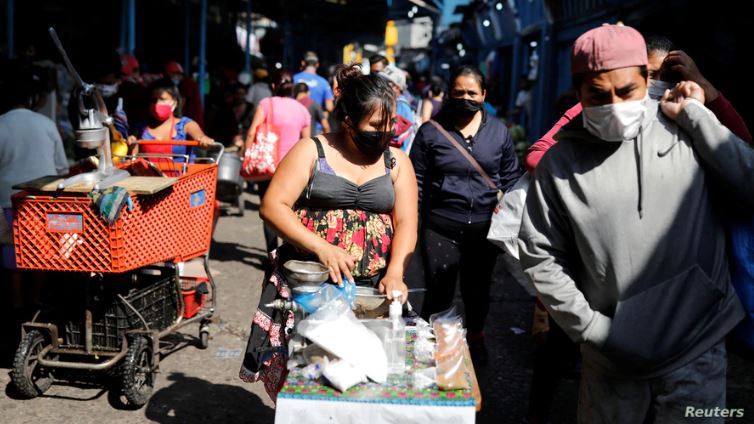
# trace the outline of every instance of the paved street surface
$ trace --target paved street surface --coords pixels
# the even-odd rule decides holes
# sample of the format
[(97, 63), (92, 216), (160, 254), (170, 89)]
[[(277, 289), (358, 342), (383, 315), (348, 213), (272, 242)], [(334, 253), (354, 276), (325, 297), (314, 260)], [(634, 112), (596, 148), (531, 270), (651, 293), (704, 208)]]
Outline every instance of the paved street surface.
[[(258, 202), (256, 196), (244, 194), (246, 201), (246, 217), (224, 216), (219, 221), (211, 251), (211, 268), (218, 284), (219, 307), (211, 328), (212, 336), (207, 351), (196, 347), (197, 325), (184, 328), (182, 337), (172, 339), (178, 343), (176, 350), (162, 359), (154, 395), (144, 408), (134, 411), (117, 409), (111, 405), (106, 387), (95, 379), (86, 383), (57, 383), (42, 397), (30, 400), (18, 400), (9, 385), (9, 354), (3, 354), (0, 361), (0, 409), (3, 423), (137, 423), (146, 422), (169, 423), (272, 423), (275, 417), (273, 406), (261, 386), (242, 383), (237, 377), (251, 316), (257, 304), (262, 279), (261, 261), (264, 257), (261, 222), (257, 214)], [(492, 305), (487, 328), (490, 363), (489, 367), (477, 369), (484, 405), (477, 421), (481, 423), (524, 423), (531, 369), (532, 344), (529, 336), (533, 299), (517, 281), (515, 269), (501, 257), (492, 290)], [(745, 408), (747, 417), (733, 422), (750, 422), (754, 416), (754, 363), (732, 353), (729, 366), (728, 408)], [(560, 385), (554, 407), (552, 423), (575, 423), (577, 380), (566, 380)], [(4, 340), (8, 340), (9, 329), (5, 328), (1, 333)]]

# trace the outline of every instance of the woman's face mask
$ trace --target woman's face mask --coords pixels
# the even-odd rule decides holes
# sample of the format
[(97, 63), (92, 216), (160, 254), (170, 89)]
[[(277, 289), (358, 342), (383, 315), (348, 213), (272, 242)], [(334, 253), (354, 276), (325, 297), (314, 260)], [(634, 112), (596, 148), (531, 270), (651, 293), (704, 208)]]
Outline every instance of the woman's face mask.
[(368, 157), (376, 157), (382, 154), (387, 148), (394, 135), (394, 131), (390, 131), (386, 132), (382, 131), (363, 131), (355, 129), (352, 137), (355, 145), (361, 153)]
[(454, 115), (463, 118), (468, 118), (472, 116), (482, 109), (482, 103), (474, 100), (461, 98), (449, 98), (448, 101), (448, 105), (451, 109)]
[(158, 101), (152, 105), (150, 111), (154, 118), (160, 122), (164, 122), (171, 117), (175, 108), (175, 104)]
[(388, 147), (395, 134), (394, 129), (394, 118), (390, 120), (390, 125), (382, 125), (380, 122), (382, 118), (381, 112), (376, 112), (360, 126), (354, 125), (348, 117), (345, 123), (346, 127), (350, 129), (351, 137), (356, 147), (361, 153), (370, 158), (375, 158), (382, 154)]
[(486, 92), (482, 87), (482, 83), (473, 75), (460, 75), (452, 82), (449, 93), (449, 97), (446, 105), (454, 118), (469, 119), (482, 109), (485, 98)]
[(646, 103), (649, 96), (645, 95), (644, 99), (626, 101), (618, 103), (613, 103), (600, 106), (586, 107), (583, 110), (584, 127), (592, 134), (596, 137), (602, 140), (612, 142), (619, 142), (635, 138), (638, 134), (644, 117), (646, 113)]
[(102, 97), (107, 98), (111, 97), (117, 93), (119, 87), (119, 83), (107, 84), (96, 83), (95, 86), (102, 96)]

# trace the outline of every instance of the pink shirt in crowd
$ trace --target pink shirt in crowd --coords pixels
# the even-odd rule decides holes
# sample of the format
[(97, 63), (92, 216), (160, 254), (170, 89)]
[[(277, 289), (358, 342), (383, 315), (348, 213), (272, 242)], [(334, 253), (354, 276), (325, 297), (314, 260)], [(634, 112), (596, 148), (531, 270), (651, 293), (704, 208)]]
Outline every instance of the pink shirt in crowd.
[(270, 105), (272, 102), (272, 120), (271, 124), (279, 131), (280, 138), (279, 143), (279, 160), (282, 160), (287, 153), (301, 137), (301, 131), (311, 123), (311, 117), (306, 107), (294, 99), (283, 97), (269, 97), (262, 100), (259, 105), (262, 109), (265, 115), (265, 123), (269, 119), (270, 113)]
[[(553, 138), (560, 130), (563, 126), (567, 125), (570, 121), (579, 116), (582, 111), (581, 103), (578, 103), (565, 113), (552, 128), (528, 149), (528, 154), (525, 161), (525, 165), (528, 172), (532, 173), (541, 159), (549, 148), (558, 142)], [(747, 127), (744, 121), (729, 101), (720, 93), (716, 99), (710, 102), (706, 103), (706, 107), (711, 110), (724, 126), (748, 144), (752, 145), (752, 136)]]

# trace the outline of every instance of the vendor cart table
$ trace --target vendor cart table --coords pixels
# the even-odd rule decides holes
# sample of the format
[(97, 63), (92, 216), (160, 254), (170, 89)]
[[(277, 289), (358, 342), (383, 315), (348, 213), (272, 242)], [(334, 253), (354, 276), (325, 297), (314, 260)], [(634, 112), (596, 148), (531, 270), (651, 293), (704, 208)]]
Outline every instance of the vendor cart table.
[(466, 348), (466, 364), (472, 378), (472, 389), (442, 391), (435, 386), (424, 389), (414, 389), (412, 382), (414, 370), (424, 368), (429, 365), (417, 362), (413, 354), (413, 344), (417, 334), (411, 328), (407, 332), (407, 374), (401, 377), (391, 376), (385, 386), (373, 382), (363, 383), (353, 387), (343, 393), (325, 384), (322, 379), (316, 380), (307, 380), (298, 369), (290, 372), (277, 398), (275, 424), (329, 423), (367, 423), (371, 424), (394, 423), (409, 423), (456, 424), (475, 423), (476, 412), (481, 408), (481, 397), (471, 361)]

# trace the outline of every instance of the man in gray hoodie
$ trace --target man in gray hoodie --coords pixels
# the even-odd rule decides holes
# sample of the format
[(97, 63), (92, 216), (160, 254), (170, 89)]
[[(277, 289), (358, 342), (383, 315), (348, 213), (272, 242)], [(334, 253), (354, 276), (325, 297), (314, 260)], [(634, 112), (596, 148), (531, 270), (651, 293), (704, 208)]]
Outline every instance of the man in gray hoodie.
[(572, 67), (574, 85), (585, 110), (556, 136), (558, 141), (542, 158), (530, 187), (519, 239), (521, 263), (551, 315), (573, 340), (582, 343), (583, 366), (579, 405), (579, 423), (684, 423), (690, 418), (704, 422), (720, 422), (743, 411), (725, 410), (725, 336), (743, 317), (743, 309), (730, 282), (725, 251), (725, 234), (710, 193), (724, 189), (754, 211), (754, 151), (725, 127), (704, 106), (704, 92), (696, 83), (686, 82), (667, 92), (660, 103), (647, 97), (647, 59), (645, 41), (635, 29), (626, 26), (607, 25), (585, 32), (574, 44)]

